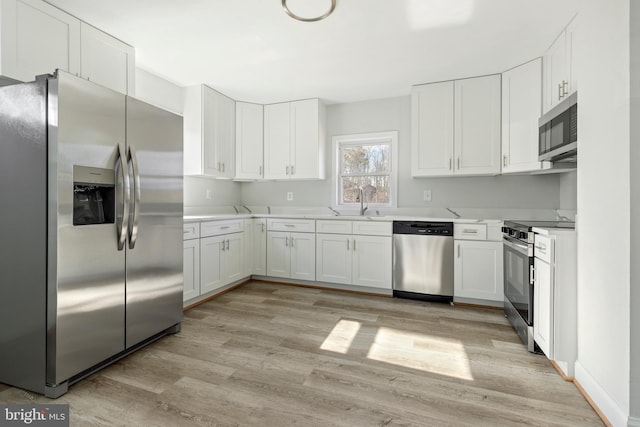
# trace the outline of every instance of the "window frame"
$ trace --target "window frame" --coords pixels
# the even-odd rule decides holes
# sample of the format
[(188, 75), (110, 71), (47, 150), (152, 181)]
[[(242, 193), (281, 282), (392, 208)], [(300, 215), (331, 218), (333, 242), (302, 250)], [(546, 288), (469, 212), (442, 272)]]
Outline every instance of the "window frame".
[(378, 203), (370, 203), (365, 201), (365, 206), (384, 208), (397, 208), (398, 178), (398, 131), (386, 131), (380, 132), (344, 135), (333, 136), (332, 139), (332, 199), (336, 208), (349, 209), (359, 208), (359, 203), (341, 203), (341, 190), (340, 186), (341, 182), (341, 147), (346, 146), (374, 145), (377, 143), (390, 143), (389, 182), (389, 189), (390, 195), (388, 204)]

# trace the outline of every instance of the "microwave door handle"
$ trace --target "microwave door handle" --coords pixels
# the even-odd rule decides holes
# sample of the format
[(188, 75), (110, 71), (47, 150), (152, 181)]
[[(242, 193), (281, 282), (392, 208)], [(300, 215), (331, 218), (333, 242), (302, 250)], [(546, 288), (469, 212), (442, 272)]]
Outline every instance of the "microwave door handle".
[(128, 152), (128, 158), (131, 164), (133, 176), (133, 194), (132, 219), (129, 224), (129, 249), (134, 249), (137, 239), (139, 228), (140, 202), (141, 198), (141, 191), (139, 170), (135, 148), (130, 145)]
[(130, 193), (130, 184), (126, 158), (122, 145), (118, 143), (117, 150), (115, 168), (115, 174), (122, 173), (122, 200), (122, 207), (121, 216), (116, 215), (117, 248), (119, 252), (123, 250), (126, 242), (128, 225)]

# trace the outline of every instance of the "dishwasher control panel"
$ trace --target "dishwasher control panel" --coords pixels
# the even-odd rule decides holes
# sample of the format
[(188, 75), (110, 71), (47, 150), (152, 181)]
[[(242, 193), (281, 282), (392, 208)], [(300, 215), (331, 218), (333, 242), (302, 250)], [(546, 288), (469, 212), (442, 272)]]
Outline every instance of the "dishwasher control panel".
[(428, 235), (453, 236), (453, 222), (437, 222), (415, 221), (393, 221), (393, 234), (405, 234)]

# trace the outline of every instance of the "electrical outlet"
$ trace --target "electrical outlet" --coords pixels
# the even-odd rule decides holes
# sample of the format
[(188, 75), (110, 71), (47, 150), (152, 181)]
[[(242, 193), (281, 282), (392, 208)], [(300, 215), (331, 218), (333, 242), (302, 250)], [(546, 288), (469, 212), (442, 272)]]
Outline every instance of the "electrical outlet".
[(429, 202), (432, 200), (432, 191), (429, 189), (425, 190), (424, 189), (423, 196), (423, 200)]
[(287, 201), (292, 201), (293, 199), (293, 192), (287, 192)]
[(212, 193), (211, 189), (206, 189), (206, 199), (212, 199)]

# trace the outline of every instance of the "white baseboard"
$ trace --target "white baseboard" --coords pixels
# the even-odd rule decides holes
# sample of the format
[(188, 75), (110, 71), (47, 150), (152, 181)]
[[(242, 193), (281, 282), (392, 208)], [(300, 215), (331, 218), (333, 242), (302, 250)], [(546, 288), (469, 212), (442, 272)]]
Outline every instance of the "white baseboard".
[(627, 425), (629, 427), (640, 427), (640, 418), (633, 417), (629, 417)]
[(575, 379), (612, 425), (616, 427), (621, 426), (634, 425), (627, 423), (632, 421), (625, 412), (618, 405), (615, 401), (602, 387), (596, 379), (592, 377), (590, 373), (581, 365), (580, 361), (575, 362)]

